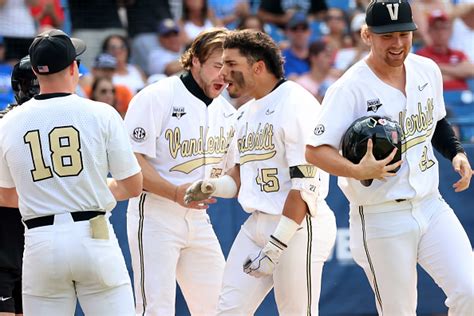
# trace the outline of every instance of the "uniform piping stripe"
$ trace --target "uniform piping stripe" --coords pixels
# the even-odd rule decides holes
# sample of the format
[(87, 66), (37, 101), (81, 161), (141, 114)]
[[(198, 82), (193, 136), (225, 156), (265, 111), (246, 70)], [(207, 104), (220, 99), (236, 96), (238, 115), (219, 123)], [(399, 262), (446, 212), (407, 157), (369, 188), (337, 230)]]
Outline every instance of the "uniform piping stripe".
[(307, 231), (308, 240), (307, 241), (306, 267), (307, 287), (308, 302), (307, 307), (307, 315), (311, 315), (312, 297), (311, 268), (312, 246), (312, 226), (311, 217), (308, 215), (306, 215)]
[(359, 206), (359, 212), (361, 219), (362, 226), (363, 240), (364, 247), (365, 251), (368, 261), (373, 278), (374, 285), (373, 283), (375, 295), (383, 315), (383, 308), (382, 301), (377, 281), (375, 272), (368, 248), (368, 246), (366, 237), (365, 216), (364, 218), (363, 206)]
[(142, 299), (143, 309), (142, 316), (144, 316), (146, 312), (146, 308), (147, 304), (145, 289), (145, 267), (144, 260), (143, 237), (144, 213), (144, 205), (146, 194), (142, 193), (140, 197), (139, 204), (139, 216), (138, 239), (139, 254), (140, 270), (140, 284)]

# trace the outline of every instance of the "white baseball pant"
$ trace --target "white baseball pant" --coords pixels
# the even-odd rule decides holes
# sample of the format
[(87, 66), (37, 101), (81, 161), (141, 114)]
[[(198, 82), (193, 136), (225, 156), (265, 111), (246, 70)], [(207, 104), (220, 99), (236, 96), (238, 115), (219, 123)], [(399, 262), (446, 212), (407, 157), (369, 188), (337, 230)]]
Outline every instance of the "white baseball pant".
[(314, 217), (307, 216), (281, 256), (272, 276), (257, 278), (244, 273), (242, 266), (248, 255), (260, 250), (268, 241), (270, 236), (274, 231), (280, 219), (280, 215), (271, 215), (261, 212), (253, 212), (241, 228), (231, 248), (226, 264), (222, 290), (219, 298), (218, 315), (253, 315), (269, 291), (274, 288), (276, 304), (280, 315), (318, 315), (318, 305), (321, 286), (321, 276), (324, 263), (330, 255), (335, 242), (337, 228), (334, 215), (325, 202), (321, 202), (318, 206), (318, 214)]
[(60, 316), (69, 315), (74, 315), (78, 298), (85, 315), (96, 316), (129, 316), (134, 315), (134, 308), (133, 295), (129, 276), (124, 259), (112, 226), (108, 223), (110, 239), (92, 239), (89, 221), (73, 222), (70, 213), (55, 215), (54, 224), (25, 230), (25, 248), (23, 264), (23, 308), (25, 316), (36, 315)]
[(128, 206), (127, 219), (128, 236), (134, 275), (134, 287), (136, 299), (136, 315), (175, 315), (176, 280), (179, 285), (192, 315), (213, 316), (216, 312), (216, 308), (225, 262), (223, 254), (207, 213), (203, 210), (199, 210), (183, 208), (178, 204), (148, 193), (144, 193), (139, 198), (131, 199)]
[(364, 270), (374, 291), (379, 316), (415, 316), (417, 301), (417, 275), (416, 266), (418, 262), (444, 291), (447, 296), (445, 303), (449, 308), (449, 316), (474, 316), (474, 266), (472, 246), (464, 229), (451, 208), (438, 194), (416, 201), (390, 202), (374, 206), (351, 207), (350, 222), (350, 246), (354, 259)]

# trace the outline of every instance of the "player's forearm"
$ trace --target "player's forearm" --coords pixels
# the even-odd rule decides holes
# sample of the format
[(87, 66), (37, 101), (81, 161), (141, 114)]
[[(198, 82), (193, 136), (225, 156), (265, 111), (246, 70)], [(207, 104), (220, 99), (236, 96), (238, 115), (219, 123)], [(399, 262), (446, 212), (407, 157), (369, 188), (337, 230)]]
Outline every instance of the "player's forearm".
[(164, 179), (153, 167), (146, 159), (142, 154), (135, 153), (136, 156), (140, 166), (141, 166), (143, 175), (143, 189), (147, 191), (163, 197), (176, 202), (177, 186)]
[(130, 198), (135, 197), (141, 194), (143, 187), (143, 177), (141, 172), (140, 172), (132, 176), (122, 180), (117, 180), (113, 178), (108, 178), (107, 181), (108, 186), (114, 197), (117, 201), (121, 201), (126, 200)]
[(285, 216), (299, 224), (302, 222), (309, 211), (306, 203), (301, 196), (300, 191), (296, 190), (290, 190), (285, 203), (283, 210), (282, 215)]
[(329, 173), (336, 176), (349, 177), (359, 179), (356, 172), (355, 165), (348, 160), (341, 156), (338, 151), (334, 148), (328, 145), (324, 145), (316, 147), (311, 146), (307, 144), (305, 157), (308, 162)]
[(16, 188), (0, 188), (0, 206), (14, 208), (18, 208), (18, 196), (16, 190)]

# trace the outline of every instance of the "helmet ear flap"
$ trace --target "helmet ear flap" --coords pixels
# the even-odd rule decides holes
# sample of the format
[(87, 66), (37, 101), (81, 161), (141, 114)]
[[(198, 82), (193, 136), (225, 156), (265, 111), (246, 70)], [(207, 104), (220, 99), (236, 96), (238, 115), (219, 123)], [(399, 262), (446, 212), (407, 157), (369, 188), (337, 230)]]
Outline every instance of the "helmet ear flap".
[[(392, 152), (394, 148), (398, 148), (394, 159), (389, 163), (392, 164), (401, 160), (403, 132), (399, 124), (390, 118), (379, 116), (365, 116), (354, 121), (344, 134), (341, 145), (342, 151), (342, 155), (353, 163), (357, 165), (367, 152), (367, 143), (368, 139), (372, 139), (373, 145), (373, 156), (378, 160), (386, 158)], [(372, 179), (360, 181), (365, 186), (371, 186)], [(393, 171), (397, 172), (399, 167)]]

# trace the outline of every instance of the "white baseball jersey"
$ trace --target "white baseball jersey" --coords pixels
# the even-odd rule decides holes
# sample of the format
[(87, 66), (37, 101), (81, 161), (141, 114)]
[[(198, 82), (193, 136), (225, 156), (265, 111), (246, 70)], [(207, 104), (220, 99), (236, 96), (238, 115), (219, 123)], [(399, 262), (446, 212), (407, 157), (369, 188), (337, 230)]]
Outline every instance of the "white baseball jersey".
[(125, 119), (134, 152), (146, 155), (150, 163), (164, 179), (176, 185), (192, 182), (206, 177), (215, 177), (225, 173), (229, 166), (229, 162), (225, 157), (234, 134), (235, 108), (221, 96), (214, 99), (208, 106), (189, 91), (179, 77), (173, 76), (151, 85), (142, 90), (132, 99)]
[(107, 176), (109, 172), (118, 180), (127, 178), (139, 172), (140, 168), (132, 151), (121, 117), (110, 105), (85, 99), (75, 95), (42, 99), (32, 99), (9, 113), (0, 123), (0, 186), (7, 188), (16, 187), (19, 195), (19, 206), (23, 219), (68, 212), (94, 210), (111, 211), (117, 203), (107, 185)]
[[(175, 202), (147, 191), (138, 198), (130, 199), (127, 214), (127, 227), (134, 274), (136, 305), (136, 315), (175, 315), (175, 305), (176, 283), (178, 282), (192, 315), (212, 315), (215, 311), (225, 263), (225, 259), (206, 211), (186, 208)], [(209, 100), (190, 73), (182, 77), (169, 77), (147, 87), (138, 93), (133, 99), (126, 114), (125, 121), (134, 151), (145, 155), (148, 161), (163, 178), (175, 185), (179, 185), (210, 177), (216, 177), (224, 173), (230, 166), (226, 153), (235, 132), (235, 109), (221, 96)]]
[(329, 145), (340, 150), (343, 135), (352, 122), (363, 116), (375, 115), (386, 116), (400, 123), (404, 134), (403, 143), (402, 164), (396, 176), (387, 178), (385, 182), (376, 180), (368, 187), (363, 186), (360, 181), (350, 178), (339, 177), (338, 184), (350, 202), (355, 205), (371, 205), (401, 199), (420, 198), (438, 192), (439, 177), (436, 157), (434, 155), (431, 141), (437, 122), (446, 115), (445, 105), (442, 93), (442, 79), (440, 70), (432, 60), (410, 53), (405, 61), (406, 77), (406, 96), (397, 89), (384, 83), (373, 73), (364, 60), (360, 61), (351, 68), (334, 84), (330, 87), (323, 101), (323, 109), (319, 123), (314, 128), (314, 132), (310, 141), (311, 146)]
[[(251, 100), (239, 109), (236, 137), (239, 154), (238, 161), (240, 168), (241, 187), (239, 193), (238, 200), (246, 212), (252, 212), (258, 210), (270, 214), (277, 215), (281, 214), (284, 204), (292, 185), (289, 173), (289, 168), (295, 166), (308, 165), (305, 156), (305, 146), (307, 139), (314, 129), (314, 122), (318, 117), (320, 109), (320, 104), (309, 92), (299, 85), (291, 81), (286, 81), (266, 96), (257, 100)], [(321, 197), (324, 198), (327, 194), (327, 189), (322, 188)], [(328, 180), (327, 174), (322, 178)], [(322, 183), (322, 187), (328, 184), (326, 180), (326, 184)]]

